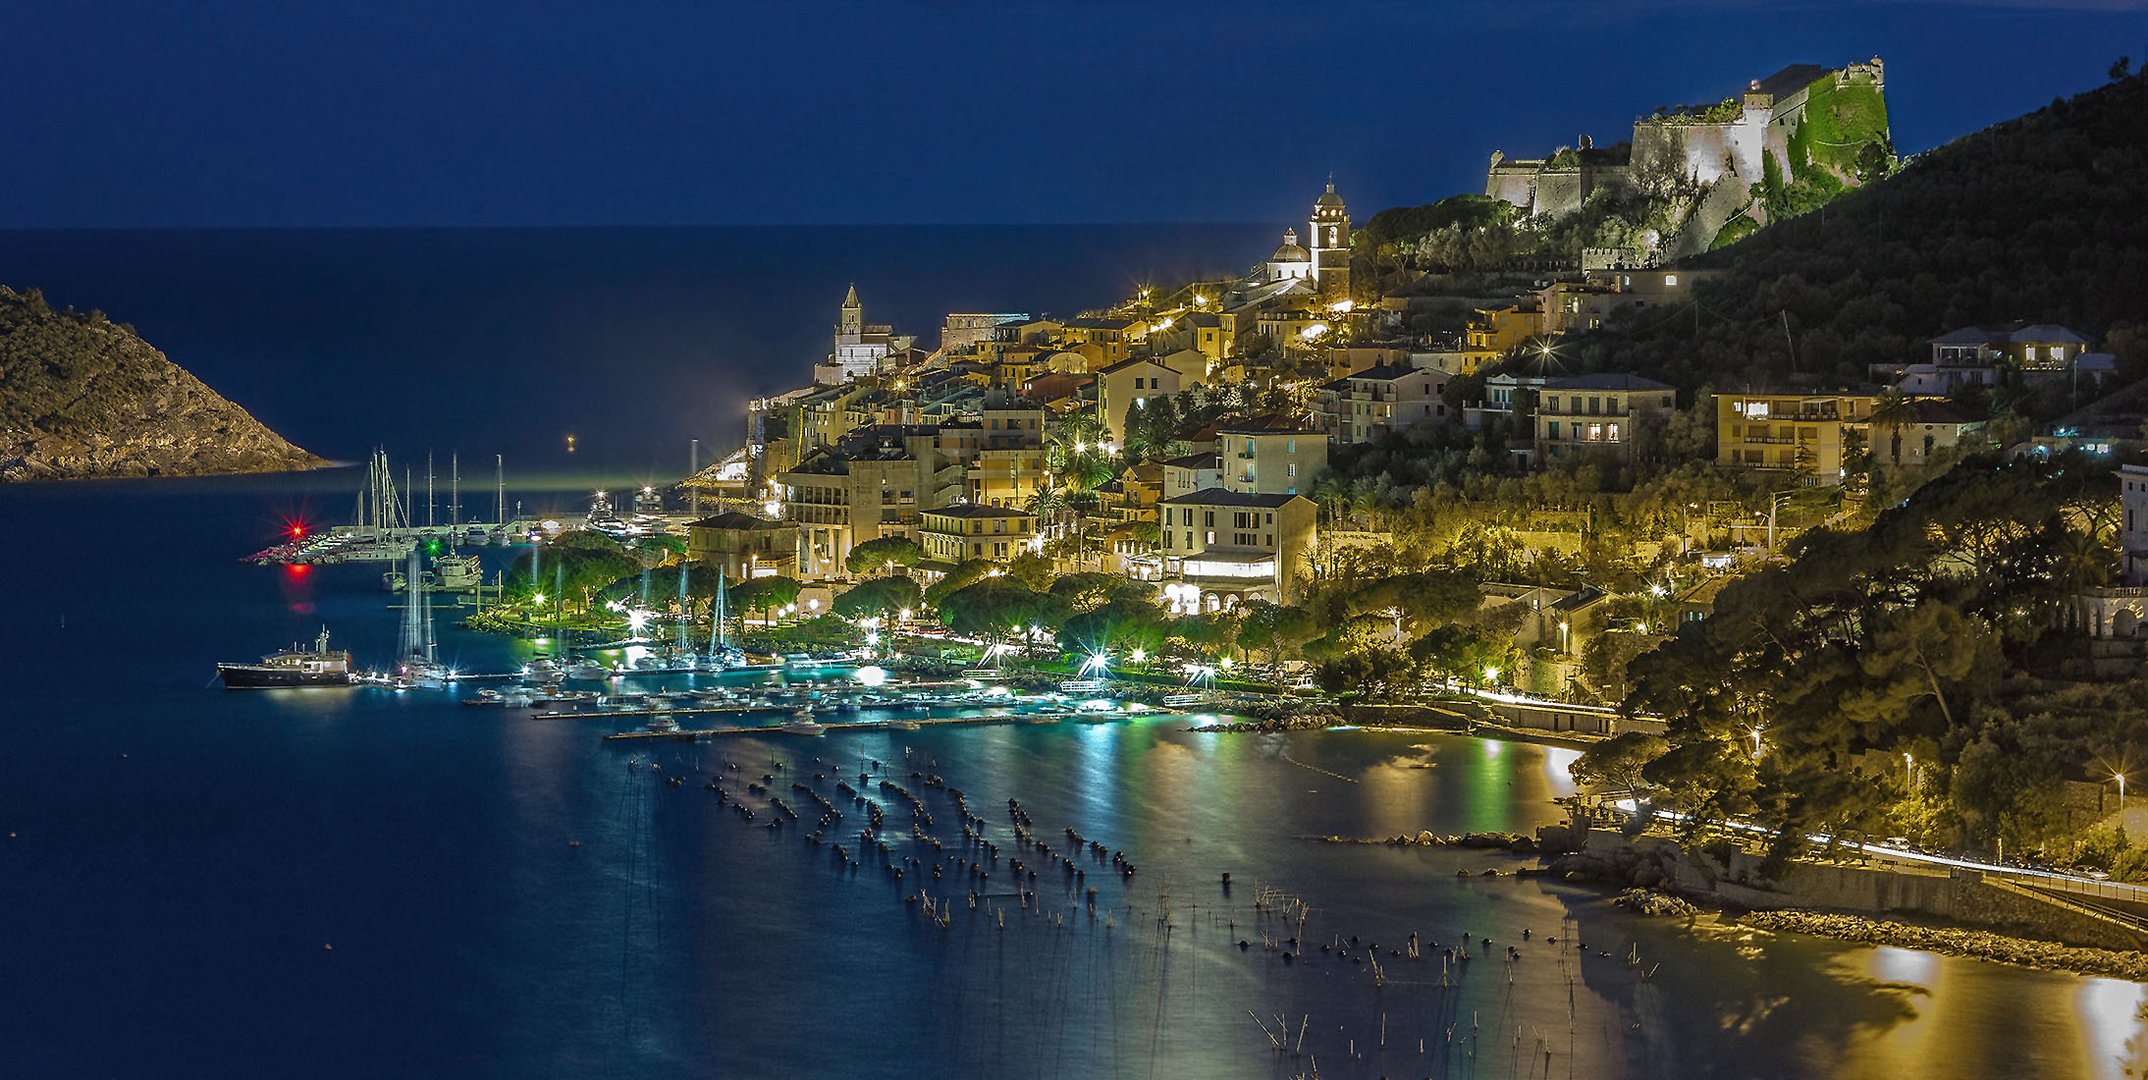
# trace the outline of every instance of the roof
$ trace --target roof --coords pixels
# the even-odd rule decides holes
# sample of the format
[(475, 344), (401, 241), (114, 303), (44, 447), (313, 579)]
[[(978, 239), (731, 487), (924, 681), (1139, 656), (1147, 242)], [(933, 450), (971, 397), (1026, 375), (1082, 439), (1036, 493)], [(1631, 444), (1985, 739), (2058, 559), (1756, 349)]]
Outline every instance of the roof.
[(1211, 451), (1204, 453), (1191, 454), (1164, 460), (1160, 464), (1167, 467), (1194, 469), (1214, 469), (1220, 467), (1219, 455)]
[(1627, 373), (1599, 373), (1548, 380), (1542, 387), (1547, 390), (1605, 390), (1628, 391), (1671, 391), (1672, 386)]
[(1826, 74), (1828, 69), (1820, 64), (1792, 64), (1758, 81), (1758, 89), (1779, 99), (1806, 87)]
[(1177, 374), (1176, 370), (1170, 368), (1149, 357), (1143, 356), (1128, 359), (1101, 369), (1096, 373), (1100, 375), (1114, 373), (1139, 365), (1149, 364)]
[(1292, 417), (1280, 414), (1267, 414), (1262, 416), (1229, 419), (1219, 424), (1216, 429), (1219, 434), (1321, 434), (1320, 429), (1312, 428)]
[(1333, 182), (1329, 181), (1326, 186), (1324, 193), (1316, 199), (1314, 206), (1318, 208), (1326, 207), (1343, 208), (1344, 204), (1342, 199), (1335, 191)]
[(921, 510), (919, 514), (932, 514), (966, 519), (1027, 517), (1033, 516), (1030, 512), (1016, 508), (981, 504), (960, 504), (935, 509)]
[(1935, 345), (1982, 345), (1998, 343), (2007, 339), (2007, 332), (1999, 329), (1972, 326), (1959, 328), (1929, 339), (1928, 343)]
[(1284, 235), (1284, 240), (1269, 258), (1268, 262), (1310, 262), (1310, 253), (1299, 244), (1295, 229), (1290, 229)]
[(2049, 343), (2086, 345), (2088, 338), (2071, 329), (2057, 324), (2031, 324), (2015, 328), (1980, 326), (1961, 327), (1931, 339), (1927, 343), (1937, 345), (1992, 345), (2006, 343), (2044, 344)]
[(1338, 381), (1352, 380), (1393, 381), (1426, 371), (1407, 364), (1396, 364), (1391, 363), (1379, 365), (1348, 374)]
[(1915, 400), (1912, 404), (1916, 424), (1970, 425), (1984, 422), (1984, 418), (1973, 416), (1948, 400), (1927, 398)]
[(1141, 320), (1129, 318), (1110, 318), (1088, 317), (1067, 320), (1061, 325), (1067, 328), (1101, 330), (1126, 330), (1138, 324)]
[(1228, 506), (1272, 509), (1279, 508), (1293, 501), (1308, 501), (1302, 495), (1245, 493), (1215, 487), (1202, 489), (1188, 494), (1168, 497), (1160, 500), (1160, 504), (1172, 504)]
[(2017, 343), (2037, 343), (2087, 344), (2087, 339), (2077, 332), (2063, 326), (2052, 324), (2034, 324), (2014, 330), (2010, 336), (2011, 341)]
[(730, 531), (752, 531), (794, 527), (794, 523), (768, 519), (737, 511), (730, 511), (689, 523), (689, 528), (703, 528)]

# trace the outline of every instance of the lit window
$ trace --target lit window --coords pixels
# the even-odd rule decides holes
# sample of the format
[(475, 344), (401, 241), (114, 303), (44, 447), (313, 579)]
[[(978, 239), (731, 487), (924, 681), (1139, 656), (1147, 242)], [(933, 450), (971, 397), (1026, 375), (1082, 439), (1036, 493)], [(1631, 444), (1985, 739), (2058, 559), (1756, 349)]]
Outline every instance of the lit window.
[(1678, 284), (1678, 277), (1674, 274), (1666, 274), (1664, 280), (1665, 287), (1676, 287)]

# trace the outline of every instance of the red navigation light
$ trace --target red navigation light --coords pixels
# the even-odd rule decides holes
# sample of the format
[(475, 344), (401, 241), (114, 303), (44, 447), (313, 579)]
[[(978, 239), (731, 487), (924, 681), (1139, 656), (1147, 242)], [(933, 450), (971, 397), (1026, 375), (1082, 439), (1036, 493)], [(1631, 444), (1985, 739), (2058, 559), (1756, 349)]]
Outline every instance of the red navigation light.
[(303, 537), (306, 528), (301, 524), (293, 524), (290, 528), (291, 535), (295, 538)]

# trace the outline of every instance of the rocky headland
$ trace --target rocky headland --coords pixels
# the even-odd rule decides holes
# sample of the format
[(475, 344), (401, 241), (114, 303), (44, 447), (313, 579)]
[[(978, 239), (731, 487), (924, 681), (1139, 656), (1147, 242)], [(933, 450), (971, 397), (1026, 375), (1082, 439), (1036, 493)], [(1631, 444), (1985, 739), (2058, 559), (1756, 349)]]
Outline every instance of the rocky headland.
[(320, 467), (327, 462), (287, 441), (147, 343), (130, 327), (112, 321), (100, 313), (53, 309), (35, 289), (20, 293), (0, 285), (0, 481), (106, 477), (181, 476), (285, 471)]

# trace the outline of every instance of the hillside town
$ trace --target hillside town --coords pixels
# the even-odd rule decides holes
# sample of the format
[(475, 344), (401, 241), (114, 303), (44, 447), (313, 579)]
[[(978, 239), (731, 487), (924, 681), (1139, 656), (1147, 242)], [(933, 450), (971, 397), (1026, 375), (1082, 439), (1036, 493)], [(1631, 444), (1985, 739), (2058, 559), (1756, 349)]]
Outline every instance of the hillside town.
[[(1023, 665), (1040, 679), (1114, 677), (1238, 695), (1230, 710), (1285, 727), (1367, 721), (1532, 732), (1589, 746), (1576, 772), (1694, 822), (1770, 820), (1783, 858), (1801, 847), (1793, 825), (1995, 853), (2033, 851), (2142, 871), (2118, 805), (2136, 733), (2140, 691), (2148, 601), (2148, 464), (2142, 464), (2141, 335), (2060, 300), (2041, 310), (1930, 297), (1853, 321), (1862, 299), (1836, 303), (1751, 252), (1812, 247), (1802, 230), (1823, 211), (1861, 227), (1867, 185), (1918, 213), (1920, 177), (1948, 178), (1949, 159), (1894, 160), (1877, 62), (1792, 67), (1714, 105), (1657, 110), (1636, 123), (1633, 142), (1518, 161), (1494, 154), (1482, 194), (1382, 212), (1360, 226), (1331, 178), (1263, 261), (1225, 278), (1151, 282), (1078, 314), (953, 311), (933, 330), (874, 323), (855, 285), (839, 297), (825, 356), (800, 359), (801, 386), (750, 402), (742, 447), (679, 485), (698, 510), (671, 560), (702, 570), (679, 617), (715, 617), (710, 589), (730, 586), (729, 616), (773, 649), (810, 641)], [(556, 589), (528, 618), (559, 623), (566, 598)], [(591, 572), (583, 607), (632, 561)], [(555, 574), (578, 574), (572, 549), (544, 556)], [(1814, 154), (1812, 127), (1838, 152)]]

